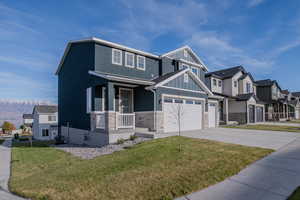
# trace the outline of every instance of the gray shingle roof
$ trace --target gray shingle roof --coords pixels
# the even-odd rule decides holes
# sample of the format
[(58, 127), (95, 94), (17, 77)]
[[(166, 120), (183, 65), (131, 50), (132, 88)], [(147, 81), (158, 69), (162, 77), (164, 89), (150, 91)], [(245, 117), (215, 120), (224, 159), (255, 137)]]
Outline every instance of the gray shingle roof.
[(293, 92), (292, 95), (296, 97), (300, 97), (300, 92)]
[(58, 107), (55, 105), (38, 105), (34, 107), (34, 110), (38, 113), (54, 113), (58, 112)]
[(179, 73), (185, 69), (182, 69), (180, 70), (168, 73), (164, 75), (152, 80), (152, 81), (156, 83), (156, 84), (165, 80), (178, 73)]
[(277, 82), (276, 80), (266, 79), (264, 80), (260, 80), (255, 82), (256, 85), (259, 86), (273, 86), (271, 85), (276, 84), (279, 89), (281, 90), (281, 88)]
[(244, 72), (245, 73), (246, 73), (245, 69), (241, 66), (237, 66), (235, 67), (234, 67), (226, 69), (216, 71), (208, 73), (205, 75), (206, 77), (215, 75), (221, 78), (222, 79), (230, 78), (234, 76), (234, 75), (240, 71)]
[(254, 97), (256, 101), (258, 100), (254, 94), (255, 93), (249, 93), (247, 94), (240, 94), (236, 96), (237, 100), (242, 101), (247, 101), (248, 100), (252, 97)]
[(33, 115), (31, 114), (23, 114), (23, 119), (33, 119)]

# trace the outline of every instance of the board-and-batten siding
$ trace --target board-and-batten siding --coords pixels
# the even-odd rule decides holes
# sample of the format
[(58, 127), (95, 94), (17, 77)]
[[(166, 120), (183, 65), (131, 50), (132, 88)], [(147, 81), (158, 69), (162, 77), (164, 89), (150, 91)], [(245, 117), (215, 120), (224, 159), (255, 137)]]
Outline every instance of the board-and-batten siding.
[(164, 86), (175, 88), (185, 89), (188, 90), (199, 91), (203, 91), (193, 79), (188, 75), (188, 83), (184, 82), (184, 75), (182, 75), (178, 77), (165, 84)]
[(187, 52), (187, 57), (184, 56), (184, 50), (180, 50), (182, 51), (177, 51), (173, 53), (170, 55), (169, 56), (169, 57), (177, 59), (183, 59), (188, 61), (191, 62), (199, 64), (202, 64), (200, 63), (199, 63), (195, 57), (191, 54), (190, 53), (188, 49)]

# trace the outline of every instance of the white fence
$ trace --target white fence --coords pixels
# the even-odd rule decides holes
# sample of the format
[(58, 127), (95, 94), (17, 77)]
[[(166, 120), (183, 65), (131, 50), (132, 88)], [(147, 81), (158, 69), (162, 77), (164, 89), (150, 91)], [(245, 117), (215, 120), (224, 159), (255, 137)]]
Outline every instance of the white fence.
[(117, 129), (122, 128), (133, 128), (134, 130), (135, 126), (135, 113), (117, 113), (116, 116), (116, 121)]

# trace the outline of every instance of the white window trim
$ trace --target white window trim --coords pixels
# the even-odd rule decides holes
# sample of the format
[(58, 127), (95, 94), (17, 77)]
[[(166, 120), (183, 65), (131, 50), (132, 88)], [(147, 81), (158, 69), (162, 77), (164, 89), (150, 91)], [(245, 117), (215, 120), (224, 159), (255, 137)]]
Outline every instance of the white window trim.
[[(197, 72), (196, 75), (199, 76), (199, 68), (195, 67), (191, 67), (191, 70), (196, 69)], [(193, 71), (192, 70), (192, 72), (193, 72)]]
[(86, 103), (87, 107), (86, 110), (87, 108), (87, 113), (91, 113), (92, 107), (92, 90), (91, 89), (93, 88), (90, 87), (86, 89)]
[(184, 82), (187, 83), (189, 82), (189, 76), (186, 72), (184, 75)]
[[(122, 50), (116, 49), (112, 49), (112, 64), (118, 65), (122, 65)], [(119, 52), (120, 54), (120, 63), (114, 61), (114, 52)]]
[[(137, 69), (145, 71), (146, 67), (146, 60), (145, 56), (143, 56), (137, 55)], [(143, 68), (139, 67), (139, 58), (143, 58), (143, 63), (144, 67)]]
[[(135, 54), (129, 52), (125, 52), (125, 66), (130, 68), (134, 68), (135, 66)], [(127, 64), (127, 57), (128, 55), (132, 55), (133, 57), (133, 65), (132, 66)]]

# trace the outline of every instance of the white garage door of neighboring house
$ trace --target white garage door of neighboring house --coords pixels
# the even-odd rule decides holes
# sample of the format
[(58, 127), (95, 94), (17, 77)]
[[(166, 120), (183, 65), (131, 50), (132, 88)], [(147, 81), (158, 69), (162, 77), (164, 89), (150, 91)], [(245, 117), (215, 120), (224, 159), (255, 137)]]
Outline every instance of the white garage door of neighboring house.
[(214, 128), (216, 125), (216, 105), (211, 103), (209, 103), (208, 106), (208, 116), (209, 114), (208, 127), (210, 128)]
[(172, 98), (165, 98), (164, 101), (163, 105), (164, 117), (164, 132), (178, 132), (179, 130), (179, 124), (180, 126), (180, 130), (183, 131), (198, 130), (202, 128), (202, 105), (201, 101), (195, 100), (187, 100)]
[(298, 119), (300, 118), (299, 114), (300, 116), (299, 110), (296, 110), (295, 113), (295, 118)]

